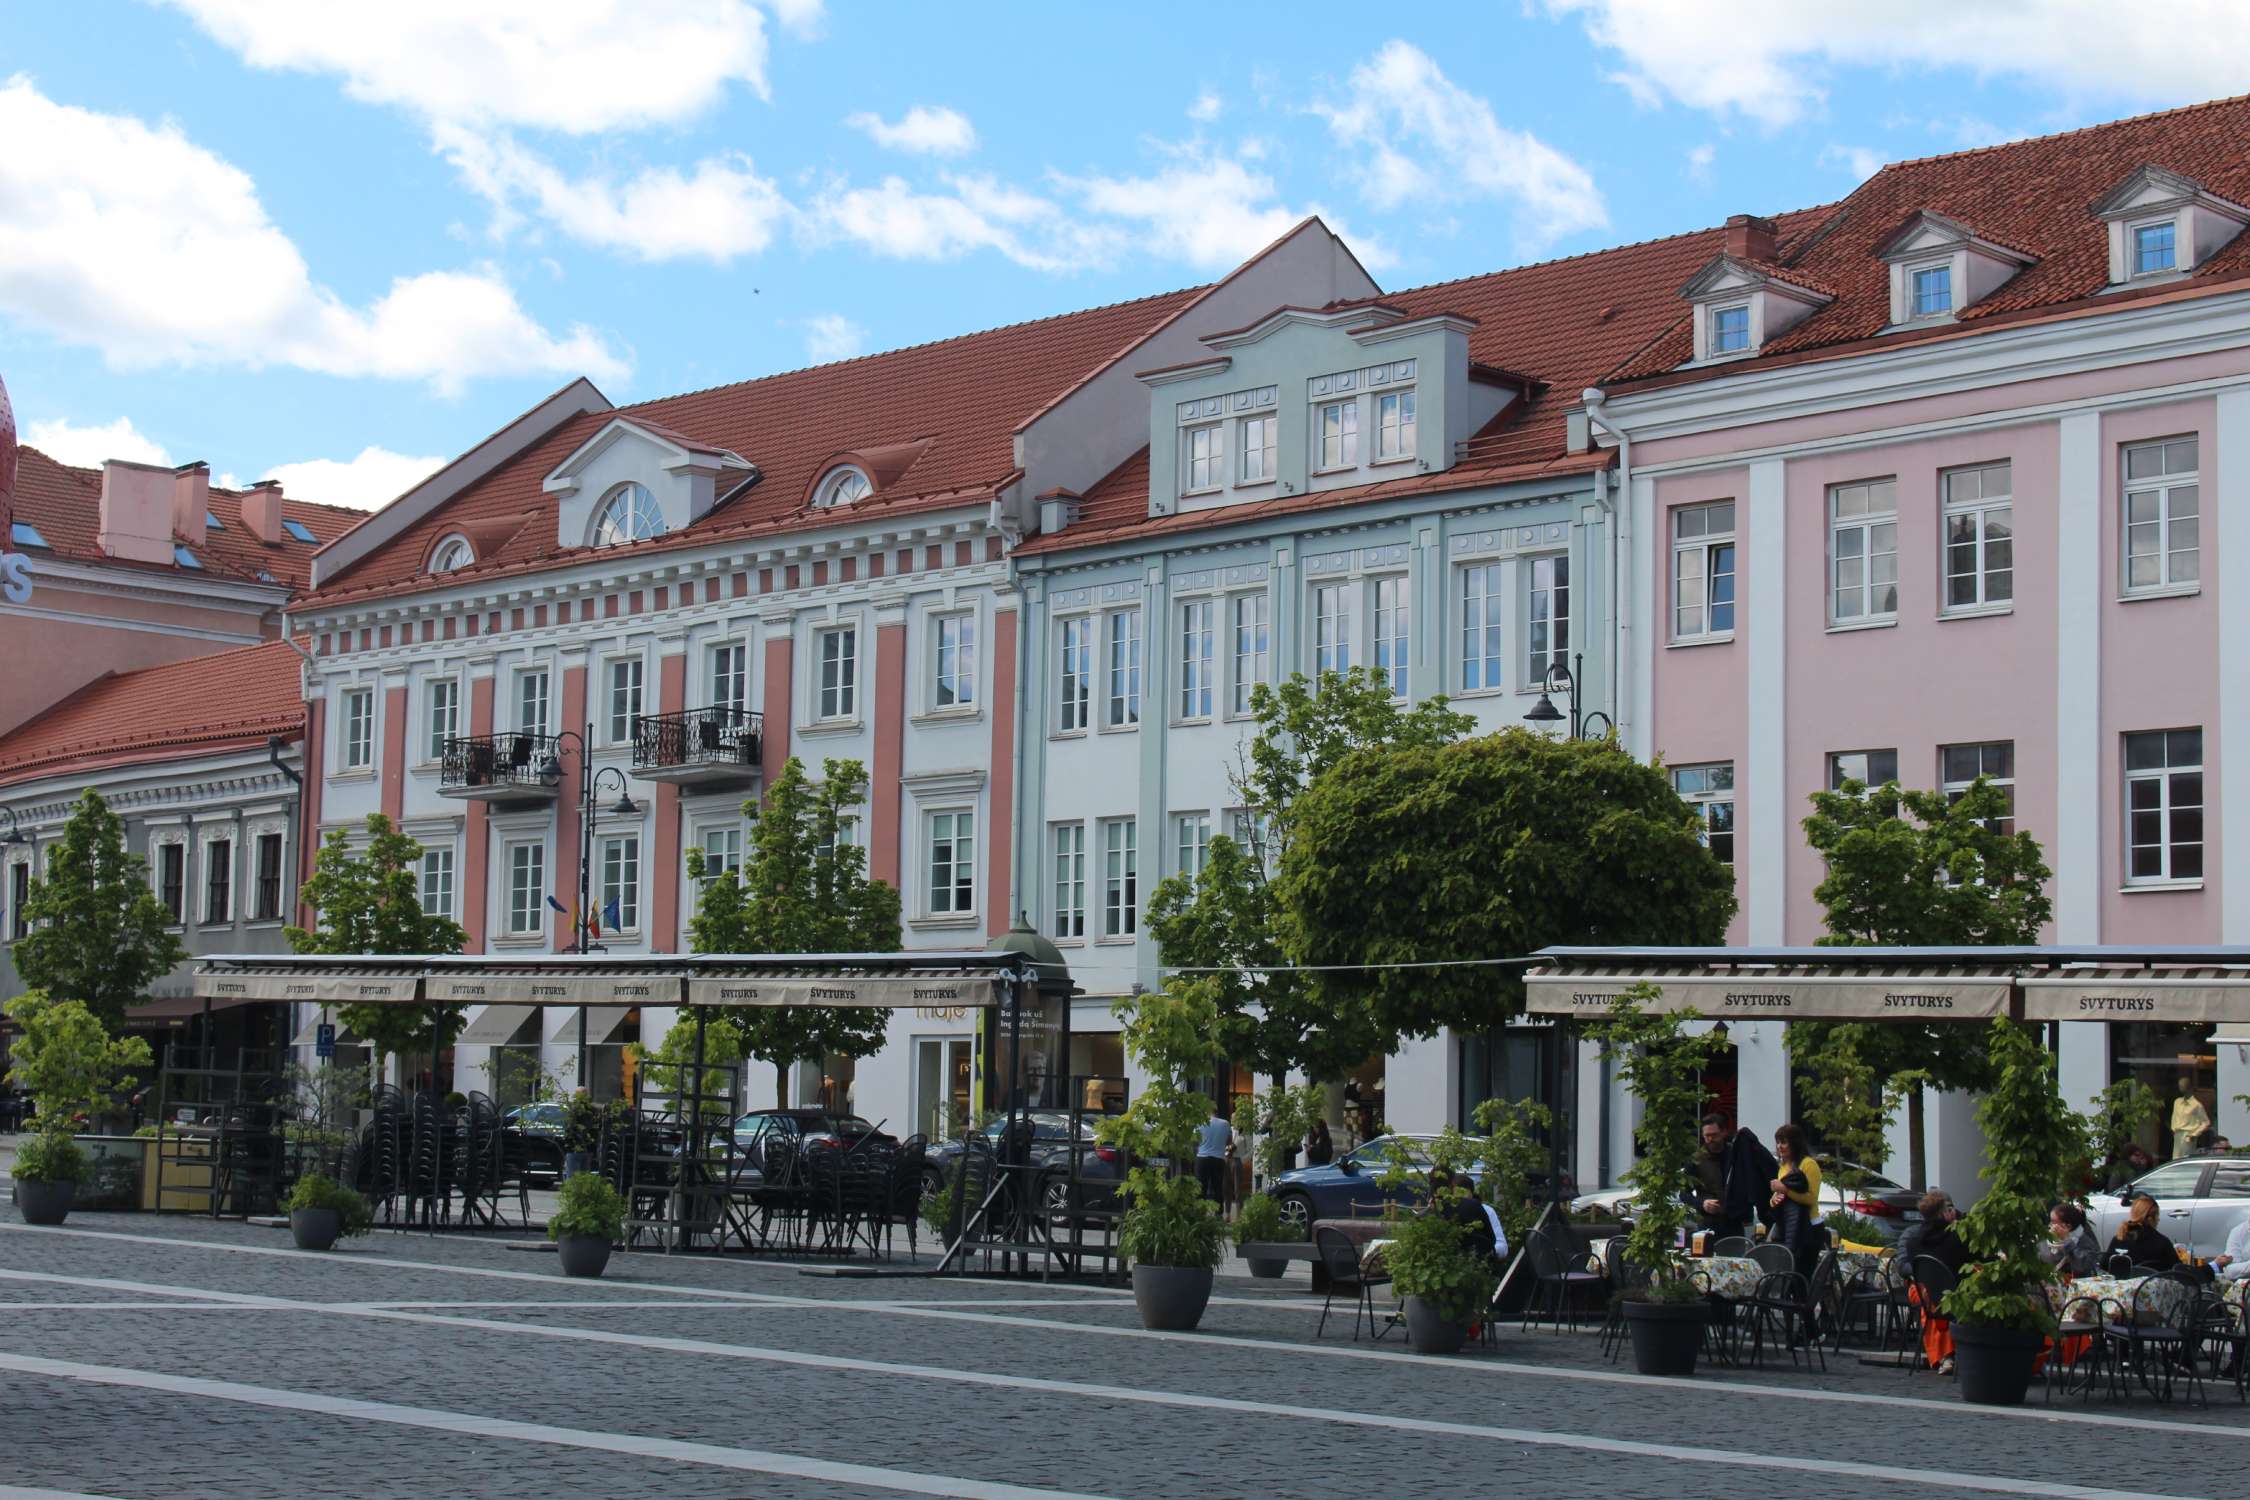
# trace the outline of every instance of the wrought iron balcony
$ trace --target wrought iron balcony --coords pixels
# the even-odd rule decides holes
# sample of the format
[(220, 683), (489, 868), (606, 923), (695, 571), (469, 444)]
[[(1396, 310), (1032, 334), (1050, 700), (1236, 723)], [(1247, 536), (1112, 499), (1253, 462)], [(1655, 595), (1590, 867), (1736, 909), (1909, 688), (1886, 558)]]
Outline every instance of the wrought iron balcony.
[(636, 723), (632, 775), (637, 779), (705, 786), (749, 783), (760, 775), (762, 752), (761, 715), (739, 707), (725, 705), (642, 716)]
[(551, 735), (504, 732), (489, 735), (448, 737), (440, 767), (440, 794), (447, 797), (501, 803), (551, 802), (557, 798), (560, 780), (559, 740)]

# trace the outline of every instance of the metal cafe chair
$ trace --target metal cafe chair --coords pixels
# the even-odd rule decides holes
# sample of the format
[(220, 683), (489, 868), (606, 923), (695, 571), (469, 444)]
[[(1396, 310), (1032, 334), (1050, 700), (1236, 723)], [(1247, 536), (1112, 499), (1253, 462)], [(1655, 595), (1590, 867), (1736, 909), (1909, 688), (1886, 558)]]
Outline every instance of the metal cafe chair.
[(1566, 1313), (1573, 1331), (1577, 1326), (1577, 1309), (1572, 1300), (1574, 1294), (1610, 1286), (1606, 1273), (1570, 1268), (1547, 1231), (1533, 1230), (1526, 1237), (1526, 1255), (1535, 1279), (1532, 1297), (1527, 1301), (1521, 1326), (1525, 1332), (1542, 1314), (1551, 1320), (1555, 1333), (1561, 1333)]
[(1391, 1282), (1388, 1273), (1367, 1271), (1360, 1250), (1347, 1235), (1332, 1228), (1316, 1227), (1314, 1231), (1315, 1250), (1327, 1274), (1328, 1292), (1316, 1330), (1316, 1338), (1322, 1334), (1333, 1298), (1341, 1291), (1354, 1296), (1353, 1339), (1357, 1342), (1361, 1318), (1365, 1318), (1375, 1341), (1380, 1341), (1389, 1328), (1379, 1318), (1373, 1303), (1372, 1288)]

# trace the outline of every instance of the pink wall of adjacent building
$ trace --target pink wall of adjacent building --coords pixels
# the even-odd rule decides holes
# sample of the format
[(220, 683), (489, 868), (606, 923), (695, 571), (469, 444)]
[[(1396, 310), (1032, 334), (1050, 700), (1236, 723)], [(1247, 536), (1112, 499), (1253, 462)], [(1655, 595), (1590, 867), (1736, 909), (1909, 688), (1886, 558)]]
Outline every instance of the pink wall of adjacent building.
[[(9, 622), (9, 654), (23, 668), (0, 673), (0, 733), (5, 733), (105, 673), (137, 670), (277, 637), (278, 625), (246, 610), (208, 607), (152, 595), (93, 594), (37, 573), (35, 561), (33, 606), (42, 614), (14, 616)], [(69, 618), (51, 618), (53, 612), (64, 612)]]

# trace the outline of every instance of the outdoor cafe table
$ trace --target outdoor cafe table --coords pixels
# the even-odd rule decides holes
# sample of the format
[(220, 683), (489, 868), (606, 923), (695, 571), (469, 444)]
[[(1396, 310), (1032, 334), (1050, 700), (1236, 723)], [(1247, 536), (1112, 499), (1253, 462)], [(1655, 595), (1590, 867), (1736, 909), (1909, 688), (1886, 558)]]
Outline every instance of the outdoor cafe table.
[[(1727, 1300), (1746, 1300), (1754, 1294), (1761, 1270), (1757, 1262), (1747, 1257), (1707, 1256), (1690, 1258), (1686, 1263), (1690, 1276), (1708, 1295)], [(1605, 1270), (1607, 1253), (1611, 1241), (1605, 1238), (1590, 1242), (1587, 1267), (1597, 1271)]]
[[(2103, 1322), (2103, 1303), (2115, 1303), (2129, 1318), (2137, 1315), (2143, 1322), (2178, 1327), (2187, 1315), (2192, 1289), (2180, 1281), (2154, 1275), (2130, 1278), (2087, 1276), (2076, 1278), (2066, 1288), (2048, 1287), (2049, 1300), (2067, 1320), (2094, 1323)], [(2238, 1297), (2232, 1304), (2241, 1307)]]

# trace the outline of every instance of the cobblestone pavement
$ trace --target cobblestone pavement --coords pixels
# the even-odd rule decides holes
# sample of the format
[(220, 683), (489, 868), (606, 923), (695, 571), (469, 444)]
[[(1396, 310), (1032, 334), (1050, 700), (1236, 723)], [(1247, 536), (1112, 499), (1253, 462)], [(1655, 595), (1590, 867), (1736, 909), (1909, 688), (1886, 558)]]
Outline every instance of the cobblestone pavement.
[(504, 1239), (378, 1233), (334, 1255), (301, 1255), (274, 1229), (146, 1216), (76, 1214), (62, 1231), (0, 1223), (0, 1374), (7, 1381), (0, 1497), (9, 1487), (114, 1497), (588, 1497), (683, 1491), (701, 1496), (940, 1495), (1285, 1496), (1487, 1493), (1497, 1484), (1552, 1496), (1650, 1497), (1814, 1487), (1874, 1500), (1954, 1494), (2237, 1496), (2250, 1463), (2250, 1418), (2223, 1389), (2208, 1406), (2035, 1404), (2014, 1414), (1963, 1408), (1948, 1381), (1835, 1359), (1826, 1375), (1777, 1368), (1651, 1382), (1602, 1361), (1590, 1336), (1507, 1330), (1497, 1350), (1438, 1360), (1352, 1338), (1344, 1317), (1314, 1338), (1319, 1303), (1302, 1289), (1227, 1277), (1197, 1334), (1146, 1334), (1116, 1290), (971, 1279), (809, 1277), (773, 1260), (625, 1254), (599, 1283), (560, 1278), (550, 1255), (512, 1250)]

